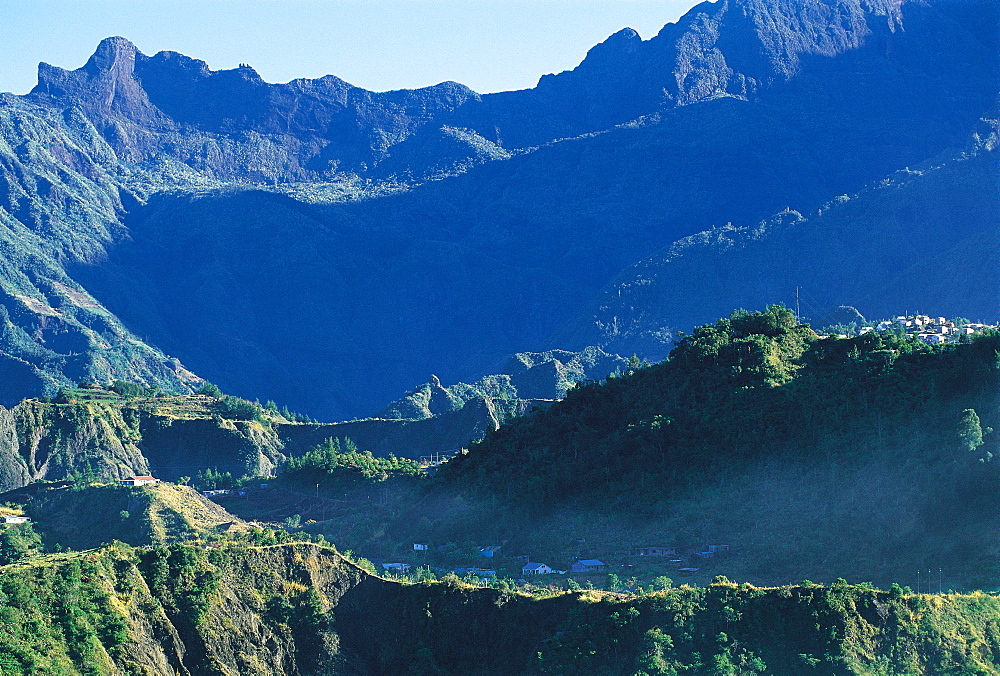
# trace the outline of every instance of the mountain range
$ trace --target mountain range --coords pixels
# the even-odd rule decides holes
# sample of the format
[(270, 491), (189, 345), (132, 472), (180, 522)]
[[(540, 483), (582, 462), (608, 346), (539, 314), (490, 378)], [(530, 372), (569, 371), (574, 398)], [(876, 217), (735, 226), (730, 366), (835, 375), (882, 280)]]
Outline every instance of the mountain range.
[(985, 0), (722, 0), (700, 4), (648, 41), (626, 28), (591, 50), (575, 70), (543, 77), (533, 89), (484, 95), (452, 82), (412, 91), (368, 92), (333, 77), (268, 84), (250, 67), (214, 72), (204, 62), (171, 52), (145, 56), (124, 38), (108, 38), (81, 69), (40, 65), (38, 84), (27, 96), (0, 95), (0, 403), (7, 405), (84, 380), (130, 379), (174, 392), (190, 391), (205, 377), (237, 395), (270, 398), (326, 420), (369, 415), (433, 372), (447, 382), (471, 381), (496, 371), (514, 352), (597, 345), (622, 354), (662, 356), (679, 333), (734, 307), (790, 300), (797, 285), (811, 293), (817, 316), (848, 303), (870, 316), (909, 308), (998, 320), (996, 272), (996, 121), (1000, 78), (996, 4)]

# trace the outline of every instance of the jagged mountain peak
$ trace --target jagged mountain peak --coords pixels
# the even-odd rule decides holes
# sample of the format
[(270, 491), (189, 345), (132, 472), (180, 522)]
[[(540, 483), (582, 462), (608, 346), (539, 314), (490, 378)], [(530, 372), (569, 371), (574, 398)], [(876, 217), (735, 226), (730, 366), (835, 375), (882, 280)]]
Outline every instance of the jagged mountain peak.
[(95, 51), (83, 68), (91, 72), (109, 71), (121, 65), (127, 65), (134, 62), (137, 55), (141, 54), (136, 45), (124, 37), (118, 36), (114, 36), (103, 39)]
[(638, 32), (628, 26), (614, 33), (602, 42), (591, 49), (590, 53), (598, 52), (606, 49), (612, 48), (621, 50), (634, 51), (643, 41)]

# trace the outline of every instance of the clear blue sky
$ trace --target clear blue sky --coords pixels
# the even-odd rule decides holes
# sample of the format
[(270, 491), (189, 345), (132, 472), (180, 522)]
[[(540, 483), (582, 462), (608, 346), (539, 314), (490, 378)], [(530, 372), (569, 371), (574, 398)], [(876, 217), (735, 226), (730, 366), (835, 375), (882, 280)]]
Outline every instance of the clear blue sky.
[(693, 0), (0, 0), (0, 91), (25, 93), (34, 85), (39, 60), (69, 69), (82, 66), (102, 38), (118, 34), (133, 41), (146, 55), (169, 49), (206, 61), (212, 69), (232, 68), (242, 62), (252, 64), (268, 82), (284, 82), (294, 78), (334, 74), (353, 84), (373, 90), (412, 88), (455, 79), (482, 93), (532, 87), (542, 74), (570, 69), (580, 62), (588, 49), (623, 27), (634, 27), (646, 40), (697, 3)]

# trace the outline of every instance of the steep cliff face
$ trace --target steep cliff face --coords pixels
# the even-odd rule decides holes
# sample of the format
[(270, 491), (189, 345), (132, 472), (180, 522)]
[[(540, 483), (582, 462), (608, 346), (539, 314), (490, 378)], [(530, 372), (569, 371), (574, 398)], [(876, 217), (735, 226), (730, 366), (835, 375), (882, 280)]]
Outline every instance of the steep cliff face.
[(93, 473), (97, 475), (123, 478), (132, 474), (148, 472), (148, 464), (136, 444), (140, 440), (138, 412), (90, 404), (66, 405), (43, 404), (29, 399), (8, 411), (16, 434), (5, 439), (5, 450), (11, 460), (11, 466), (19, 469), (4, 488), (8, 490), (37, 479), (64, 479), (75, 473)]
[[(174, 361), (136, 337), (117, 318), (66, 273), (67, 263), (96, 263), (105, 259), (109, 248), (127, 232), (119, 219), (127, 205), (135, 205), (136, 197), (124, 184), (134, 181), (137, 169), (123, 165), (108, 142), (78, 106), (60, 110), (31, 104), (22, 98), (0, 94), (0, 251), (0, 374), (4, 375), (0, 404), (10, 406), (24, 397), (55, 393), (56, 388), (84, 380), (122, 379), (156, 385), (171, 391), (186, 391), (195, 378)], [(160, 183), (154, 172), (144, 175), (149, 183)]]
[(15, 418), (11, 411), (0, 406), (0, 490), (4, 491), (23, 486), (30, 482), (30, 474), (24, 461), (18, 453), (19, 447), (18, 432)]
[[(34, 561), (5, 569), (0, 586), (9, 599), (5, 621), (13, 629), (0, 640), (4, 668), (41, 672), (86, 673), (93, 668), (108, 674), (145, 673), (214, 674), (235, 673), (270, 674), (347, 673), (327, 611), (366, 574), (330, 550), (304, 545), (283, 547), (226, 549), (208, 553), (192, 547), (177, 546), (137, 552), (120, 545), (91, 554), (57, 557), (54, 565), (37, 567)], [(69, 588), (84, 603), (77, 605), (60, 591)], [(47, 603), (54, 603), (54, 613), (41, 610)], [(67, 625), (77, 630), (70, 634), (62, 633)]]

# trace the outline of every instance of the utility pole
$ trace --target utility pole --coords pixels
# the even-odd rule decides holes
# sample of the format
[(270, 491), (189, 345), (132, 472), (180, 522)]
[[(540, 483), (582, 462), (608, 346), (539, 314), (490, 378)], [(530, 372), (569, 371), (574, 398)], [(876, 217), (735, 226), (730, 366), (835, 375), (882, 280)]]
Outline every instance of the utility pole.
[(797, 324), (800, 320), (800, 287), (796, 285), (795, 294), (795, 317)]
[(918, 568), (917, 573), (917, 594), (921, 593), (920, 592), (920, 571)]

